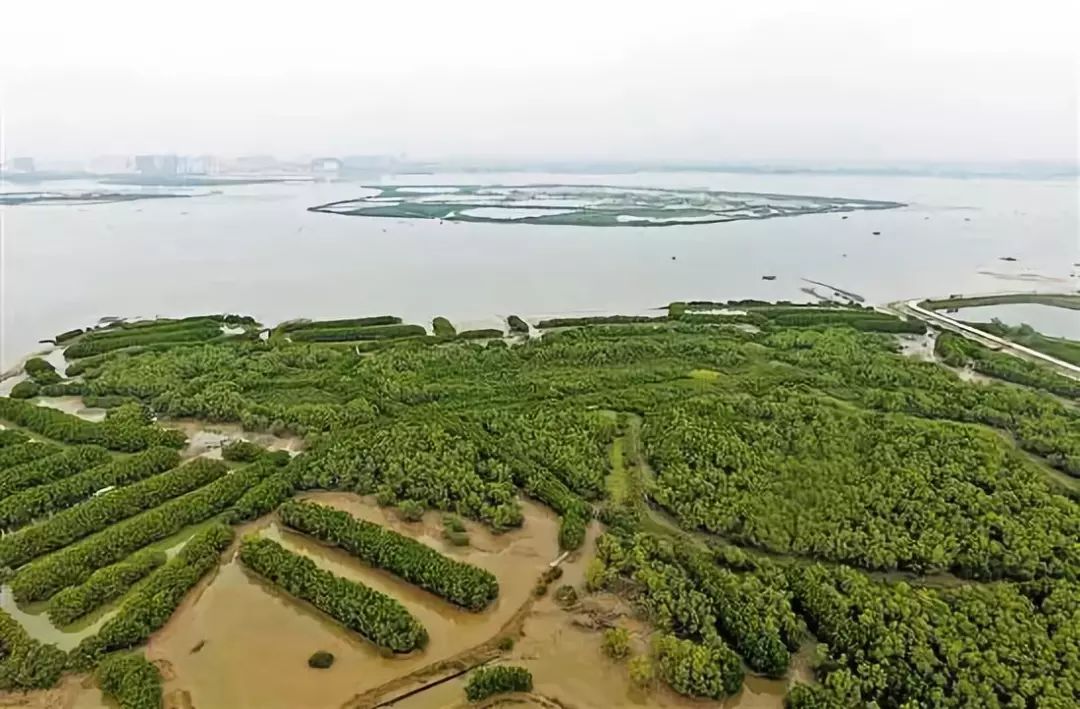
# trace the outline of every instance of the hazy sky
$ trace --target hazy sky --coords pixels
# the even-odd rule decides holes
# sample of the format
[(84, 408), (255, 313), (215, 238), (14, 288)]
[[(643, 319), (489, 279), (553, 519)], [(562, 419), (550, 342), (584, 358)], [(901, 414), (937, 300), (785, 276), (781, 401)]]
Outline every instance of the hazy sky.
[(387, 2), (188, 0), (177, 3), (95, 0), (4, 1), (0, 10), (0, 97), (6, 154), (54, 158), (146, 152), (303, 155), (405, 152), (413, 157), (482, 156), (625, 159), (946, 161), (1077, 160), (1080, 1), (1074, 0), (793, 0), (760, 2), (595, 0)]

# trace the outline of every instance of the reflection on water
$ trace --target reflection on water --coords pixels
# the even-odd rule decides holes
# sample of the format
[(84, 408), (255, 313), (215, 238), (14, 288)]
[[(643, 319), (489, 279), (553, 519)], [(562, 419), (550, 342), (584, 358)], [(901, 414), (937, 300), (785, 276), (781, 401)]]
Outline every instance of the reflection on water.
[(1029, 325), (1044, 335), (1080, 340), (1080, 311), (1047, 305), (1022, 303), (961, 308), (953, 312), (949, 312), (950, 317), (969, 322), (989, 322), (996, 319), (1010, 326)]

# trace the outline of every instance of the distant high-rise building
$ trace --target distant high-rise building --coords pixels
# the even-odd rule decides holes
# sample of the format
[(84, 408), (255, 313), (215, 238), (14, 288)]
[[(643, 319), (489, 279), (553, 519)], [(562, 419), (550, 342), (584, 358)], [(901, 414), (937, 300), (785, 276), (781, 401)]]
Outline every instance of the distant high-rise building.
[(35, 172), (35, 163), (33, 157), (16, 157), (11, 159), (11, 168), (13, 171), (26, 172)]
[(216, 161), (212, 155), (201, 155), (199, 156), (185, 156), (180, 159), (178, 171), (180, 174), (199, 175), (204, 175), (216, 173)]
[(342, 160), (335, 157), (320, 157), (312, 160), (310, 166), (311, 172), (316, 175), (323, 176), (336, 176), (341, 172), (343, 165)]
[(145, 175), (177, 175), (179, 166), (179, 158), (175, 155), (137, 155), (135, 158), (135, 165), (138, 172)]

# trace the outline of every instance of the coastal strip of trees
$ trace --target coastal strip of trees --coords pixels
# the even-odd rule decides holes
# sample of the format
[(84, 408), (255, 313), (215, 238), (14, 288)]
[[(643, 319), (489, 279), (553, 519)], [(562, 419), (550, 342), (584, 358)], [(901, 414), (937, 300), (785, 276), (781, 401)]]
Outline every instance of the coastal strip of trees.
[(107, 653), (139, 646), (167, 622), (185, 595), (202, 577), (219, 563), (221, 553), (229, 546), (234, 536), (232, 528), (218, 522), (195, 534), (171, 560), (151, 573), (122, 604), (116, 615), (104, 623), (97, 633), (83, 639), (69, 654), (69, 666), (78, 671), (89, 670)]
[(158, 506), (222, 478), (229, 471), (221, 461), (198, 459), (187, 464), (73, 506), (37, 523), (0, 538), (0, 564), (13, 568), (51, 552), (61, 549), (78, 540), (109, 529), (112, 525), (136, 516), (151, 515)]
[(56, 481), (27, 489), (0, 500), (0, 528), (11, 530), (17, 529), (42, 516), (65, 509), (89, 498), (102, 489), (112, 486), (123, 486), (163, 472), (178, 465), (180, 461), (180, 454), (172, 448), (154, 447), (126, 458), (118, 458), (84, 471)]
[(144, 411), (138, 405), (126, 405), (110, 412), (103, 422), (92, 422), (49, 407), (39, 406), (22, 400), (0, 397), (0, 420), (8, 421), (52, 440), (70, 444), (97, 444), (116, 451), (135, 452), (156, 444), (179, 449), (185, 445), (186, 439), (182, 432), (158, 427), (152, 424)]
[(34, 562), (21, 569), (10, 582), (16, 598), (21, 602), (47, 599), (63, 588), (84, 582), (96, 569), (116, 562), (148, 544), (166, 538), (187, 526), (205, 521), (229, 508), (245, 491), (269, 474), (272, 468), (257, 463), (226, 475), (200, 489), (113, 525), (94, 535)]
[(423, 336), (427, 334), (425, 328), (419, 325), (407, 324), (386, 325), (355, 327), (317, 328), (290, 331), (288, 335), (290, 339), (296, 342), (327, 342), (358, 341)]
[(84, 336), (67, 347), (64, 351), (65, 358), (76, 359), (103, 354), (126, 348), (151, 345), (170, 345), (206, 342), (221, 337), (223, 333), (220, 325), (216, 323), (194, 324), (187, 327), (162, 331), (152, 330), (141, 333), (125, 331), (115, 336), (103, 337)]
[(48, 613), (54, 625), (61, 627), (70, 624), (104, 604), (121, 596), (129, 590), (134, 584), (165, 563), (166, 559), (164, 552), (145, 548), (122, 561), (99, 569), (89, 576), (84, 583), (60, 591), (49, 600)]
[(470, 611), (481, 611), (497, 597), (499, 589), (497, 578), (491, 572), (450, 558), (422, 543), (375, 524), (355, 518), (346, 512), (308, 502), (290, 501), (280, 507), (279, 514), (283, 523), (289, 527), (346, 551), (367, 564), (384, 570)]
[(95, 445), (80, 445), (55, 454), (8, 468), (0, 477), (0, 501), (26, 489), (54, 482), (77, 474), (89, 468), (106, 463), (112, 457), (105, 448)]
[(263, 538), (248, 538), (241, 543), (239, 559), (254, 572), (297, 598), (308, 602), (346, 627), (358, 633), (376, 645), (397, 653), (407, 653), (425, 646), (428, 639), (427, 632), (400, 602), (363, 584), (343, 578), (319, 568), (312, 560), (287, 550), (272, 540)]

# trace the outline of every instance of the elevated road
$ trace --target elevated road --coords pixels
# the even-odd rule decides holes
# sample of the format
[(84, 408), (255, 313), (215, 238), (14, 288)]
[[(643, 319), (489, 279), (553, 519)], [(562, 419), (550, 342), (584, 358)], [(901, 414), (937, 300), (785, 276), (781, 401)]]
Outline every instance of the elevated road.
[(933, 326), (951, 331), (995, 350), (1004, 351), (1019, 357), (1049, 365), (1063, 375), (1080, 380), (1080, 366), (1065, 361), (976, 328), (939, 312), (924, 308), (919, 305), (921, 299), (916, 299), (893, 304), (892, 308), (905, 315), (919, 319)]

